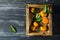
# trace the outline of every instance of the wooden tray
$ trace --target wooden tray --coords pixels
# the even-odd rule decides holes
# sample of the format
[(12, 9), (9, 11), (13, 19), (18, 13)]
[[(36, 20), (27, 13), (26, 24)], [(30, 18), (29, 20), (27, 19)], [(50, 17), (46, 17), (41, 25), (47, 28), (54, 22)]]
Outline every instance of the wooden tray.
[[(49, 30), (44, 32), (35, 32), (37, 33), (31, 32), (30, 34), (29, 30), (30, 32), (29, 28), (31, 27), (29, 27), (31, 23), (33, 16), (30, 18), (28, 17), (30, 16), (29, 11), (29, 7), (42, 8), (43, 8), (45, 4), (27, 4), (26, 7), (26, 35), (31, 36), (52, 36), (52, 15), (50, 13), (48, 17), (49, 18), (49, 22), (48, 27), (49, 25)], [(52, 9), (52, 6), (49, 4), (50, 9)], [(30, 20), (31, 20), (31, 21), (30, 22)]]

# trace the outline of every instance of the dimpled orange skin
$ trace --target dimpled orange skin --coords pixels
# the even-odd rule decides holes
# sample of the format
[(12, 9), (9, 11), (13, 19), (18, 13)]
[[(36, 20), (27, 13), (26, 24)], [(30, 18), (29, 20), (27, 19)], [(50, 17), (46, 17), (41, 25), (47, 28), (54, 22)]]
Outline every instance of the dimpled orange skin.
[(42, 17), (46, 17), (47, 15), (43, 10), (39, 13), (41, 16)]
[(34, 12), (34, 8), (31, 8), (31, 12), (33, 13)]
[(49, 23), (49, 19), (45, 17), (43, 18), (42, 19), (42, 23), (44, 24), (48, 24)]
[(36, 22), (33, 23), (34, 27), (38, 27), (38, 23)]
[(41, 26), (40, 29), (40, 31), (46, 31), (47, 30), (46, 26)]

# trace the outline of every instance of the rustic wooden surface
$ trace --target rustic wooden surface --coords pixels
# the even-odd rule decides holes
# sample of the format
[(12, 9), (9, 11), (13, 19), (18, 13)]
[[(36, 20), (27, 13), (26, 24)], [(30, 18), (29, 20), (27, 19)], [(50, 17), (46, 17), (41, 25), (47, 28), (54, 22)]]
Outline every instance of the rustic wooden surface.
[[(37, 36), (34, 36), (34, 37), (26, 37), (26, 36), (24, 36), (25, 35), (25, 26), (24, 26), (22, 28), (20, 27), (20, 29), (23, 29), (24, 31), (20, 31), (20, 33), (24, 33), (24, 35), (22, 34), (17, 36), (12, 36), (13, 37), (9, 36), (9, 37), (5, 36), (4, 37), (2, 35), (5, 35), (6, 33), (4, 34), (3, 33), (0, 33), (1, 36), (0, 36), (0, 40), (60, 40), (60, 27), (59, 27), (60, 26), (60, 20), (59, 17), (60, 17), (60, 11), (59, 11), (60, 10), (60, 0), (48, 0), (48, 3), (51, 4), (55, 5), (53, 8), (55, 9), (53, 11), (54, 11), (54, 13), (52, 13), (53, 16), (52, 17), (54, 18), (52, 20), (53, 20), (53, 36), (50, 37), (40, 37), (41, 36), (37, 37)], [(24, 11), (25, 9), (22, 8), (25, 8), (25, 6), (28, 3), (32, 4), (32, 3), (35, 4), (36, 3), (37, 4), (37, 3), (40, 4), (40, 3), (44, 3), (46, 0), (43, 1), (43, 0), (0, 0), (0, 8), (2, 8), (2, 9), (0, 9), (0, 13), (2, 13), (3, 14), (4, 13), (5, 14), (7, 11), (9, 15), (9, 12), (11, 12), (12, 15), (13, 13), (17, 12), (17, 13), (21, 13), (22, 15), (25, 15), (25, 11)], [(19, 7), (19, 8), (16, 9), (16, 11), (13, 11), (13, 12), (10, 11), (9, 10), (11, 10), (10, 7), (13, 7), (13, 6), (16, 7), (16, 6)], [(25, 16), (19, 17), (22, 18), (23, 17), (24, 18), (18, 21), (22, 21), (23, 20), (23, 22), (25, 22)], [(9, 9), (8, 11), (6, 10), (7, 8)], [(21, 7), (21, 11), (19, 11)], [(9, 31), (7, 29), (4, 30)], [(14, 9), (12, 8), (12, 10)], [(18, 10), (19, 12), (17, 12)], [(9, 35), (8, 33), (7, 35)], [(5, 8), (5, 11), (4, 8)], [(6, 8), (6, 7), (8, 7)], [(0, 16), (0, 17), (2, 17)], [(25, 25), (25, 23), (24, 24)], [(5, 26), (4, 27), (5, 28)], [(1, 31), (1, 29), (0, 30)], [(25, 3), (26, 3), (26, 4)], [(22, 5), (23, 4), (23, 5)], [(2, 9), (3, 9), (3, 10)], [(14, 10), (15, 10), (15, 9)], [(22, 10), (23, 9), (23, 10)], [(24, 12), (24, 13), (23, 13)], [(0, 26), (1, 27), (1, 26)]]

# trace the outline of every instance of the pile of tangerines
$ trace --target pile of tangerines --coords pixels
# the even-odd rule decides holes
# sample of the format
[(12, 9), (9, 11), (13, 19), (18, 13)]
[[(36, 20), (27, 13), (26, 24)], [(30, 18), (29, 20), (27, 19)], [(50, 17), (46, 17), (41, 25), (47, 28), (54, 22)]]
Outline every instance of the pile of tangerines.
[[(49, 19), (47, 15), (49, 15), (45, 12), (44, 12), (43, 8), (42, 11), (41, 9), (39, 13), (35, 13), (35, 17), (34, 15), (35, 19), (35, 20), (32, 24), (31, 29), (32, 31), (36, 31), (37, 29), (41, 31), (46, 31), (47, 29), (47, 27), (49, 23)], [(35, 9), (36, 8), (31, 8), (31, 13), (34, 13)]]

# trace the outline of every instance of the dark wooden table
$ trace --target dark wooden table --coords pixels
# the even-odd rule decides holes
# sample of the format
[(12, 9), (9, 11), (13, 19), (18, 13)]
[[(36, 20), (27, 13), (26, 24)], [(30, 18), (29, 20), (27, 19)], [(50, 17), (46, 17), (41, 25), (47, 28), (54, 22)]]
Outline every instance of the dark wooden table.
[[(54, 5), (53, 6), (53, 14), (52, 12), (53, 20), (53, 26), (52, 24), (53, 28), (53, 36), (49, 37), (36, 36), (32, 37), (28, 37), (25, 35), (26, 31), (26, 3), (35, 3), (36, 4), (37, 3), (38, 4), (47, 2), (44, 0), (0, 0), (0, 40), (60, 40), (60, 0), (48, 0), (48, 2), (46, 3)], [(10, 25), (14, 25), (18, 30), (17, 34), (16, 32), (15, 34), (10, 32), (9, 27)]]

